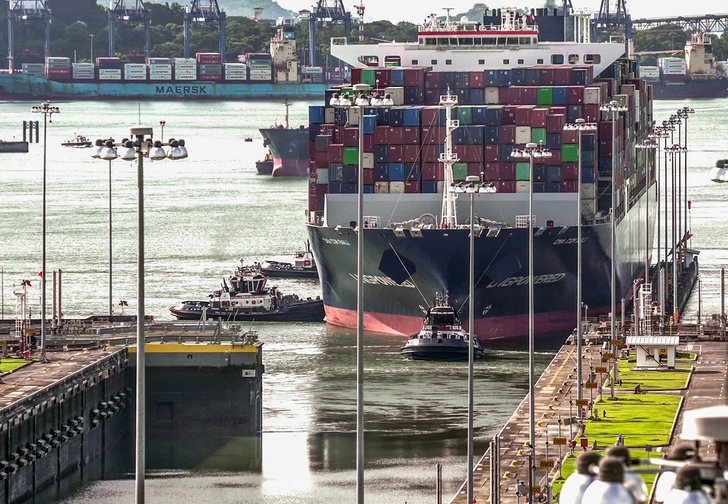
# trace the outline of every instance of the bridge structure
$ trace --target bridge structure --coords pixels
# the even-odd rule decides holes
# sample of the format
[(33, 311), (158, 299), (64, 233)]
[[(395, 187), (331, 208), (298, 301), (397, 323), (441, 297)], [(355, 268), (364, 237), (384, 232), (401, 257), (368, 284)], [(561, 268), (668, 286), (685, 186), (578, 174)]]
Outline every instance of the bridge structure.
[(691, 32), (716, 33), (722, 33), (728, 31), (728, 14), (707, 14), (703, 15), (669, 17), (659, 18), (648, 18), (630, 19), (632, 30), (646, 30), (667, 25), (675, 25), (680, 26), (683, 30)]

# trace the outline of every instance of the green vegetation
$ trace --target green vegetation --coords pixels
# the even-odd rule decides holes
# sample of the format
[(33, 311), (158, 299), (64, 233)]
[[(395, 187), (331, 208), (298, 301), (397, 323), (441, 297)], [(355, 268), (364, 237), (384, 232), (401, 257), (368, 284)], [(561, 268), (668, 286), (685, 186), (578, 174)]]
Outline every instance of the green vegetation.
[(10, 372), (18, 368), (23, 366), (29, 362), (21, 358), (13, 357), (5, 357), (0, 360), (0, 374), (5, 374)]
[[(644, 52), (671, 51), (675, 51), (675, 54), (646, 54), (641, 57), (641, 64), (648, 65), (656, 65), (659, 57), (669, 56), (682, 57), (685, 43), (690, 37), (691, 33), (683, 30), (677, 25), (665, 25), (643, 31), (635, 32), (634, 39), (635, 51), (639, 53)], [(728, 31), (720, 36), (712, 35), (713, 43), (713, 51), (716, 61), (728, 60)]]
[(682, 389), (686, 387), (690, 376), (691, 364), (677, 364), (677, 369), (670, 371), (640, 371), (632, 369), (633, 362), (629, 362), (622, 360), (619, 365), (620, 379), (622, 382), (622, 390), (627, 391), (632, 391), (639, 384), (642, 390), (653, 391), (676, 390)]

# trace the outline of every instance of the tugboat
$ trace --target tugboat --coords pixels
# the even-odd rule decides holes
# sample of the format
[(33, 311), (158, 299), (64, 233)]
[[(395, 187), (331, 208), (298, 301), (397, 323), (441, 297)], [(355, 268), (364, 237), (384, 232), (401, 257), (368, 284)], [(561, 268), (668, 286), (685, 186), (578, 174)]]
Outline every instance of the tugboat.
[[(469, 335), (464, 330), (455, 310), (450, 304), (447, 295), (436, 295), (433, 305), (427, 312), (419, 332), (410, 336), (401, 350), (401, 357), (423, 360), (435, 360), (456, 361), (468, 359)], [(474, 359), (482, 359), (484, 355), (484, 349), (476, 336), (473, 342)]]
[(318, 277), (318, 272), (314, 258), (310, 248), (310, 242), (307, 241), (304, 250), (295, 252), (292, 256), (278, 256), (267, 259), (262, 263), (260, 268), (262, 272), (271, 277)]
[(269, 151), (265, 156), (263, 160), (258, 160), (255, 165), (258, 175), (271, 175), (273, 170), (273, 159), (272, 155)]
[(92, 146), (92, 141), (86, 137), (82, 135), (78, 134), (74, 134), (74, 138), (66, 141), (62, 142), (62, 146), (70, 147), (85, 148)]
[(266, 288), (267, 279), (258, 266), (244, 266), (241, 259), (241, 264), (227, 280), (223, 279), (222, 289), (212, 292), (209, 301), (183, 301), (169, 309), (172, 315), (181, 320), (218, 319), (242, 321), (318, 322), (324, 321), (323, 301), (319, 298), (300, 299), (297, 295), (284, 295), (275, 287)]

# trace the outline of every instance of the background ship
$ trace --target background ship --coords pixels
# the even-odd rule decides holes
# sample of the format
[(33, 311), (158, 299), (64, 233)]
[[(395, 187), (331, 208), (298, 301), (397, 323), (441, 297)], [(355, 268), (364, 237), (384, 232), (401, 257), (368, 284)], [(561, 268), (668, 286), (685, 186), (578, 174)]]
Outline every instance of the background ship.
[(728, 96), (728, 77), (716, 64), (712, 49), (712, 41), (709, 35), (697, 32), (686, 42), (684, 50), (684, 58), (668, 57), (658, 59), (658, 66), (639, 66), (640, 76), (653, 86), (653, 94), (656, 99), (715, 98)]
[[(396, 60), (408, 65), (413, 53), (422, 61), (436, 62), (449, 71), (433, 71), (420, 67), (378, 67), (352, 72), (353, 82), (376, 83), (402, 106), (364, 110), (364, 151), (362, 158), (365, 197), (364, 222), (357, 228), (355, 199), (358, 165), (357, 132), (352, 113), (318, 105), (310, 108), (310, 133), (316, 136), (309, 157), (312, 167), (309, 189), (308, 232), (319, 269), (328, 323), (352, 327), (356, 324), (356, 242), (360, 231), (364, 240), (365, 327), (369, 330), (404, 335), (416, 331), (428, 304), (424, 293), (447, 292), (459, 310), (468, 311), (468, 225), (445, 219), (443, 193), (448, 190), (442, 160), (445, 118), (437, 104), (448, 89), (458, 96), (458, 128), (453, 131), (453, 150), (460, 160), (452, 165), (452, 180), (463, 181), (467, 175), (479, 175), (496, 186), (498, 193), (476, 197), (479, 234), (475, 248), (475, 332), (481, 340), (521, 338), (528, 333), (528, 192), (534, 191), (536, 331), (540, 334), (573, 329), (576, 317), (576, 239), (579, 217), (584, 225), (584, 301), (591, 315), (610, 311), (611, 199), (615, 190), (617, 294), (630, 299), (634, 279), (643, 276), (654, 230), (654, 213), (648, 213), (649, 201), (655, 202), (654, 165), (634, 156), (634, 145), (646, 137), (652, 120), (651, 88), (636, 77), (636, 62), (624, 61), (622, 44), (593, 44), (585, 33), (571, 41), (535, 42), (540, 26), (537, 15), (526, 19), (504, 11), (498, 27), (485, 22), (479, 27), (432, 20), (420, 29), (420, 51), (408, 53), (407, 45), (346, 46), (347, 63), (364, 67), (362, 56), (377, 55), (379, 62)], [(547, 163), (536, 160), (530, 175), (528, 163), (516, 163), (510, 153), (529, 142), (542, 143), (553, 155)], [(581, 202), (577, 194), (578, 135), (564, 126), (580, 118), (596, 123), (597, 131), (582, 136)], [(613, 122), (600, 112), (600, 105), (614, 99), (627, 110)], [(476, 36), (488, 48), (457, 51), (444, 47), (452, 41), (473, 46)], [(564, 28), (564, 16), (548, 15), (549, 34)], [(481, 58), (488, 66), (464, 72), (451, 71), (475, 67)], [(466, 200), (456, 205), (459, 215), (467, 214)]]

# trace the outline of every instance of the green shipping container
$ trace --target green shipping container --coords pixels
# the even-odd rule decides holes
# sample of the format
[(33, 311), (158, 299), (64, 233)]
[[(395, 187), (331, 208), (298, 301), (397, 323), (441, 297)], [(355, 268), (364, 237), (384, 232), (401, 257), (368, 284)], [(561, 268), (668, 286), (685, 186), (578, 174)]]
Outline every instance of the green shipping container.
[(362, 69), (361, 74), (361, 84), (367, 84), (373, 87), (376, 83), (375, 75), (375, 71), (372, 69)]
[(529, 181), (530, 179), (529, 166), (529, 162), (520, 162), (516, 164), (516, 181)]
[(538, 87), (538, 95), (537, 102), (539, 106), (553, 106), (553, 87)]
[(468, 174), (468, 167), (467, 163), (453, 163), (453, 179), (456, 181), (465, 181)]
[(562, 144), (562, 162), (578, 162), (578, 144)]
[(472, 112), (471, 107), (462, 106), (457, 108), (457, 118), (461, 124), (466, 125), (472, 125)]
[(358, 148), (354, 147), (345, 147), (343, 154), (343, 165), (358, 165)]
[(541, 128), (531, 127), (531, 142), (538, 144), (545, 145), (546, 143), (546, 128)]

